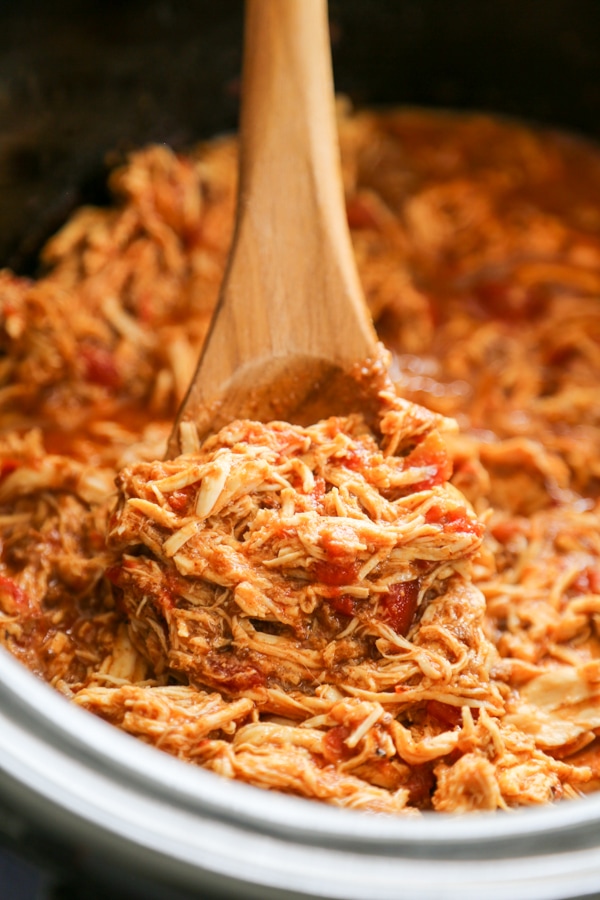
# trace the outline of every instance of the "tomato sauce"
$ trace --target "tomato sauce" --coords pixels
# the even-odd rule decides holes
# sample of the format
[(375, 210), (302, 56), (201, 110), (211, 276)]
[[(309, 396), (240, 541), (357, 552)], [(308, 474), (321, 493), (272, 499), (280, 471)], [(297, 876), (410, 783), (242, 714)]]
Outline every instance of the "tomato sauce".
[(323, 753), (328, 762), (335, 764), (348, 759), (353, 755), (353, 750), (347, 746), (345, 742), (352, 732), (348, 726), (340, 725), (329, 729), (323, 737)]
[(421, 482), (411, 485), (413, 491), (428, 490), (449, 480), (452, 474), (453, 466), (443, 439), (438, 433), (432, 432), (411, 451), (405, 461), (407, 467), (430, 468), (434, 471)]
[(340, 587), (346, 585), (350, 585), (356, 582), (358, 573), (360, 569), (360, 563), (354, 560), (347, 562), (333, 562), (318, 561), (314, 567), (314, 571), (316, 580), (328, 586)]
[(481, 523), (473, 518), (468, 516), (466, 508), (460, 508), (446, 511), (444, 514), (439, 506), (434, 505), (425, 513), (425, 521), (429, 524), (440, 524), (446, 532), (460, 532), (481, 535), (483, 534), (484, 529)]
[(420, 580), (401, 582), (391, 586), (388, 594), (384, 596), (382, 603), (384, 614), (384, 618), (393, 629), (402, 636), (406, 636), (410, 628), (417, 608), (420, 586)]

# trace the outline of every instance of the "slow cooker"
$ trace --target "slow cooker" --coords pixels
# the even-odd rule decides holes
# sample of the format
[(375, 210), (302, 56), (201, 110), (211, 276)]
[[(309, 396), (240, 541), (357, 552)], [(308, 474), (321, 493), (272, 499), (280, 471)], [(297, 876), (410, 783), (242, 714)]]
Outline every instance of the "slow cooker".
[[(600, 796), (542, 808), (493, 815), (393, 818), (345, 811), (223, 780), (150, 749), (71, 705), (3, 652), (0, 656), (0, 839), (8, 853), (0, 864), (2, 895), (17, 900), (104, 896), (177, 900), (191, 897), (338, 898), (342, 900), (460, 898), (543, 900), (600, 896)], [(106, 166), (129, 148), (157, 140), (179, 147), (236, 127), (243, 13), (242, 0), (175, 2), (171, 0), (100, 2), (22, 0), (0, 9), (0, 183), (1, 187), (0, 254), (1, 264), (32, 274), (40, 245), (78, 204), (104, 202)], [(330, 12), (336, 86), (358, 106), (399, 104), (485, 110), (551, 124), (596, 137), (600, 129), (600, 20), (596, 0), (490, 0), (331, 0)]]

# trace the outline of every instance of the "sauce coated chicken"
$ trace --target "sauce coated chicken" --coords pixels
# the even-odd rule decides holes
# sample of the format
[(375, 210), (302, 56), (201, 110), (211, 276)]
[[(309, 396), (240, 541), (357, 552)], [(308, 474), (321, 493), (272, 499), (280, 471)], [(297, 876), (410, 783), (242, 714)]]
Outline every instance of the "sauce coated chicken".
[(380, 421), (368, 424), (358, 416), (301, 426), (235, 422), (200, 445), (191, 433), (180, 458), (162, 462), (170, 423), (193, 372), (221, 280), (233, 224), (236, 160), (234, 138), (208, 143), (186, 157), (157, 146), (135, 153), (112, 175), (113, 207), (80, 210), (48, 244), (42, 257), (47, 272), (34, 282), (1, 272), (0, 459), (0, 604), (3, 642), (25, 665), (76, 703), (149, 744), (226, 777), (358, 809), (406, 815), (423, 809), (462, 812), (555, 802), (600, 787), (600, 519), (598, 507), (600, 440), (600, 153), (582, 142), (487, 117), (401, 112), (341, 116), (340, 129), (348, 213), (361, 280), (380, 335), (392, 353), (397, 392), (383, 394)]

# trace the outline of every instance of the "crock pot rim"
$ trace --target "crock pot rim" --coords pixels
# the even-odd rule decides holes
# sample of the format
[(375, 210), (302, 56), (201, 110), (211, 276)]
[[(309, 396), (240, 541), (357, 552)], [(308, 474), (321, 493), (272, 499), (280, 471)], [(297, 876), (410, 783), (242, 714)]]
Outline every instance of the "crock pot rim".
[(88, 712), (73, 705), (62, 695), (37, 678), (5, 650), (0, 648), (0, 710), (13, 721), (91, 768), (112, 773), (112, 777), (156, 798), (167, 799), (180, 808), (303, 843), (352, 846), (359, 852), (372, 847), (391, 853), (427, 845), (450, 849), (467, 844), (474, 852), (506, 842), (512, 845), (519, 841), (596, 827), (600, 846), (600, 794), (593, 794), (581, 799), (535, 808), (526, 808), (506, 813), (484, 813), (460, 816), (428, 812), (419, 816), (386, 816), (339, 808), (231, 781), (172, 757), (122, 732)]

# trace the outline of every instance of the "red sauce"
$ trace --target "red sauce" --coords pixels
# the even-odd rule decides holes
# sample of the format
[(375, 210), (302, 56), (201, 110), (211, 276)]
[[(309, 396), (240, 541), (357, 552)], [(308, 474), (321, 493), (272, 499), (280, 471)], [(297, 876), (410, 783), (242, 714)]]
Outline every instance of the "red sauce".
[(547, 364), (552, 367), (557, 367), (566, 368), (568, 364), (577, 359), (578, 353), (576, 348), (570, 345), (569, 345), (556, 348), (547, 355)]
[(349, 448), (345, 455), (340, 458), (340, 462), (346, 467), (354, 471), (360, 470), (362, 471), (369, 466), (371, 454), (367, 448), (359, 444), (350, 448)]
[(422, 442), (417, 445), (407, 457), (405, 461), (407, 467), (427, 467), (433, 469), (432, 474), (422, 481), (412, 485), (412, 490), (417, 491), (430, 489), (435, 486), (444, 483), (451, 477), (453, 467), (444, 442), (441, 436), (435, 432), (428, 435)]
[(356, 613), (356, 602), (354, 598), (346, 594), (340, 594), (328, 599), (330, 604), (338, 613), (351, 617)]
[(12, 646), (12, 652), (33, 672), (46, 680), (52, 669), (53, 654), (51, 649), (52, 641), (56, 633), (57, 629), (53, 627), (49, 616), (40, 614), (36, 616), (31, 613), (24, 615), (20, 623), (22, 633)]
[(516, 283), (510, 278), (505, 279), (485, 280), (476, 285), (472, 295), (477, 305), (477, 310), (481, 312), (488, 317), (513, 322), (522, 321), (539, 317), (543, 312), (548, 300), (548, 291), (539, 286), (525, 287)]
[(573, 583), (573, 587), (577, 590), (583, 593), (587, 593), (600, 594), (600, 568), (592, 566), (588, 566), (580, 572)]
[(23, 612), (30, 610), (32, 605), (29, 595), (12, 579), (4, 575), (0, 575), (0, 595), (8, 597), (16, 611)]
[(349, 226), (354, 229), (368, 229), (377, 227), (377, 221), (365, 199), (358, 195), (347, 202), (346, 211)]
[(325, 493), (326, 485), (325, 480), (321, 477), (315, 477), (315, 486), (312, 492), (312, 495), (318, 503), (321, 501)]
[(353, 561), (341, 562), (318, 561), (314, 567), (315, 579), (323, 584), (330, 586), (339, 587), (355, 583), (360, 569), (360, 563), (354, 560)]
[(106, 569), (104, 574), (110, 583), (116, 586), (119, 586), (122, 567), (119, 565), (115, 565)]
[(181, 597), (181, 584), (180, 580), (176, 574), (168, 570), (165, 574), (165, 580), (157, 600), (158, 605), (165, 611), (172, 609), (176, 606)]
[(194, 486), (190, 486), (180, 490), (173, 491), (167, 498), (170, 506), (175, 512), (181, 512), (185, 511), (190, 500), (193, 495), (195, 490)]
[(431, 794), (434, 784), (434, 779), (431, 762), (420, 765), (412, 765), (408, 780), (403, 784), (409, 791), (409, 804), (421, 808), (429, 805)]
[(439, 524), (448, 532), (458, 532), (474, 534), (481, 536), (483, 533), (483, 527), (481, 523), (468, 516), (466, 508), (460, 508), (443, 512), (439, 506), (433, 505), (427, 512), (425, 516), (426, 522), (430, 524)]
[(0, 461), (0, 481), (6, 477), (18, 468), (22, 463), (18, 460), (10, 458), (6, 458)]
[(212, 653), (206, 657), (206, 674), (213, 681), (218, 683), (219, 687), (234, 694), (266, 685), (266, 678), (264, 674), (252, 665), (224, 654)]
[(105, 348), (91, 344), (84, 344), (79, 348), (83, 364), (84, 377), (86, 381), (112, 389), (118, 388), (121, 384), (121, 377), (114, 360), (113, 354)]
[(165, 587), (160, 593), (157, 599), (158, 605), (164, 610), (173, 609), (176, 605), (176, 596), (172, 590), (168, 587)]
[(506, 544), (516, 537), (527, 535), (530, 529), (530, 524), (528, 520), (521, 518), (512, 517), (493, 524), (491, 528), (491, 532), (495, 539), (501, 543)]
[(341, 725), (329, 729), (323, 738), (323, 754), (328, 762), (335, 764), (341, 761), (349, 759), (353, 754), (353, 750), (347, 746), (345, 742), (351, 733), (351, 729), (347, 726)]
[(408, 632), (412, 623), (417, 607), (420, 584), (419, 579), (400, 583), (391, 586), (389, 593), (384, 596), (382, 603), (385, 621), (399, 634), (405, 636)]
[(428, 715), (434, 718), (444, 725), (452, 729), (461, 723), (462, 719), (462, 715), (460, 707), (456, 707), (436, 700), (429, 700), (426, 707)]

